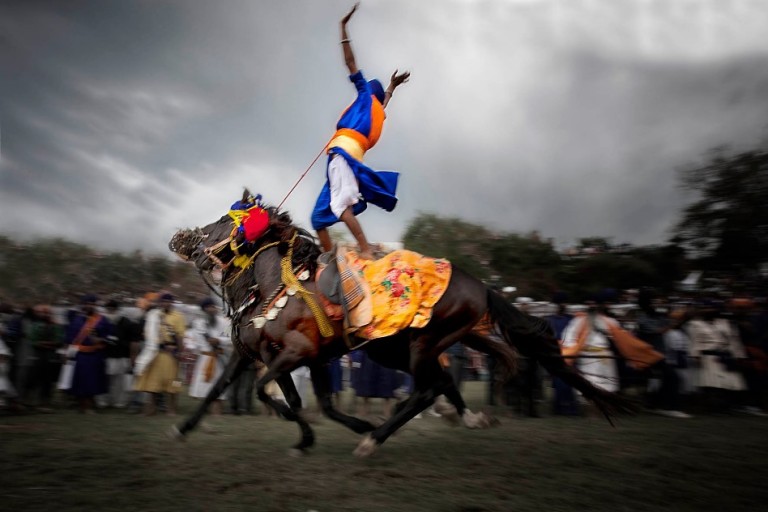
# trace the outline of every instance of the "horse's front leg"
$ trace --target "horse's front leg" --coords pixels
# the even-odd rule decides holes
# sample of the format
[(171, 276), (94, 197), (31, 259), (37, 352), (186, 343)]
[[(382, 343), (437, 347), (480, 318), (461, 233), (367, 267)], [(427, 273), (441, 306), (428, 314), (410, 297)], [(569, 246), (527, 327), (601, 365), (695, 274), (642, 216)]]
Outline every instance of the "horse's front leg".
[(178, 426), (173, 426), (170, 433), (173, 437), (181, 440), (185, 437), (187, 433), (195, 428), (206, 413), (208, 408), (243, 371), (252, 361), (246, 358), (241, 357), (238, 352), (233, 352), (224, 370), (205, 398), (192, 415)]
[(297, 389), (291, 373), (284, 373), (275, 379), (282, 392), (285, 399), (289, 406), (306, 420), (309, 422), (306, 413), (306, 404), (302, 403), (301, 397)]
[[(314, 434), (308, 422), (293, 408), (281, 400), (276, 400), (265, 392), (265, 387), (271, 380), (277, 380), (282, 389), (292, 389), (296, 393), (293, 383), (289, 385), (283, 380), (286, 375), (290, 381), (290, 372), (299, 366), (301, 358), (295, 351), (286, 350), (275, 357), (269, 365), (266, 373), (258, 379), (255, 385), (258, 398), (264, 403), (271, 407), (281, 416), (287, 420), (297, 422), (300, 428), (302, 436), (298, 444), (293, 447), (295, 454), (302, 453), (314, 444)], [(289, 400), (296, 401), (291, 397), (285, 397)]]
[(332, 403), (331, 382), (327, 364), (316, 362), (309, 366), (315, 394), (324, 414), (331, 419), (342, 424), (356, 433), (361, 433), (372, 432), (376, 427), (369, 422), (342, 413), (335, 408)]

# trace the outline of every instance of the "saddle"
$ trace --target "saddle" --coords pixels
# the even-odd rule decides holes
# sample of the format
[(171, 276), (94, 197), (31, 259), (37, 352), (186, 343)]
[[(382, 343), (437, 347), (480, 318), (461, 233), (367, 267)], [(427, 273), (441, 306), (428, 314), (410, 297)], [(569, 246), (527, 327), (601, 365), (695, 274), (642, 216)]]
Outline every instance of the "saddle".
[(321, 295), (320, 299), (327, 315), (332, 319), (337, 320), (344, 319), (344, 328), (347, 333), (354, 332), (371, 323), (373, 319), (373, 310), (370, 287), (363, 278), (355, 267), (351, 265), (347, 255), (350, 250), (347, 246), (336, 246), (331, 251), (321, 254), (318, 258), (318, 270), (316, 274), (316, 284)]

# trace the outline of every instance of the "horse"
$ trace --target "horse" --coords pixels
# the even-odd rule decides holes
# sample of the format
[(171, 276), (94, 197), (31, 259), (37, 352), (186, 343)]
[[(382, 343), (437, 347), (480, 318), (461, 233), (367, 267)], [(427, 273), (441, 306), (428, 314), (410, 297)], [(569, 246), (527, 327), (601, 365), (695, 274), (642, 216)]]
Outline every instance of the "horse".
[[(631, 403), (621, 396), (594, 386), (563, 359), (559, 344), (547, 322), (517, 310), (494, 290), (454, 265), (445, 291), (433, 308), (429, 322), (422, 328), (406, 328), (390, 336), (370, 341), (363, 347), (372, 359), (388, 367), (408, 372), (413, 376), (414, 391), (408, 399), (400, 403), (391, 417), (378, 426), (335, 410), (331, 402), (329, 378), (325, 364), (351, 350), (341, 322), (326, 320), (313, 298), (318, 291), (313, 278), (317, 270), (317, 259), (321, 252), (311, 234), (293, 224), (289, 213), (270, 207), (268, 230), (253, 243), (243, 243), (236, 233), (236, 223), (228, 214), (205, 227), (178, 231), (169, 243), (169, 248), (184, 259), (193, 262), (202, 276), (216, 269), (221, 270), (223, 295), (232, 312), (233, 342), (237, 349), (224, 373), (194, 414), (174, 429), (174, 436), (181, 439), (196, 426), (209, 405), (252, 360), (263, 360), (268, 369), (255, 385), (259, 399), (276, 409), (285, 419), (298, 422), (302, 437), (293, 452), (301, 453), (314, 444), (314, 432), (298, 412), (301, 402), (290, 378), (290, 371), (303, 365), (309, 366), (317, 397), (325, 415), (364, 435), (353, 454), (368, 457), (398, 429), (433, 403), (438, 395), (445, 394), (468, 426), (480, 420), (465, 405), (452, 380), (439, 364), (438, 355), (457, 342), (497, 357), (512, 369), (517, 353), (536, 360), (551, 373), (578, 390), (600, 410), (610, 422), (614, 415), (634, 412)], [(274, 400), (264, 392), (264, 386), (275, 379), (284, 392), (287, 404)], [(478, 328), (486, 322), (493, 326), (502, 340), (497, 341)], [(281, 305), (273, 316), (275, 301), (280, 294)]]

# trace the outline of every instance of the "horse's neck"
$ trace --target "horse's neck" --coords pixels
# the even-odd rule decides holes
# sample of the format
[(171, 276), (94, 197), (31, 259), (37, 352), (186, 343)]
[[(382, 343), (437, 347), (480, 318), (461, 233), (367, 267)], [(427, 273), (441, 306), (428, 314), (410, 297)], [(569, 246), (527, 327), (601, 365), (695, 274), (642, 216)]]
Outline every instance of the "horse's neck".
[(252, 288), (257, 288), (262, 298), (269, 296), (282, 282), (280, 264), (281, 258), (276, 248), (270, 248), (254, 260), (253, 266), (245, 271), (247, 274), (242, 277), (248, 280), (242, 283), (233, 293), (233, 302), (240, 304), (247, 300), (250, 295)]
[(263, 297), (267, 296), (281, 284), (281, 271), (280, 262), (281, 258), (277, 251), (277, 248), (271, 248), (266, 251), (255, 260), (253, 266), (247, 269), (229, 285), (226, 288), (226, 295), (233, 309), (237, 309), (242, 304), (248, 300), (254, 287), (258, 289), (259, 293)]
[(282, 283), (281, 276), (281, 258), (276, 247), (267, 250), (254, 261), (253, 270), (253, 276), (263, 294), (268, 293)]

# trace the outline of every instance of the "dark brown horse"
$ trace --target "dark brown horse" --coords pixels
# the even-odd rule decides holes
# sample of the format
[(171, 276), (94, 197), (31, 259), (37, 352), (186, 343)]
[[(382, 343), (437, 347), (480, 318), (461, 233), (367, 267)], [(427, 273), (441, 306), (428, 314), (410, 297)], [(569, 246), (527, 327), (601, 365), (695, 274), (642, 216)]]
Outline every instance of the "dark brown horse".
[[(392, 336), (371, 341), (363, 347), (371, 358), (386, 366), (412, 373), (414, 380), (414, 391), (408, 400), (400, 404), (393, 415), (378, 427), (335, 410), (331, 401), (327, 362), (349, 351), (340, 322), (331, 322), (331, 331), (321, 335), (320, 323), (311, 306), (315, 286), (314, 277), (320, 252), (311, 235), (293, 225), (289, 214), (271, 209), (269, 230), (252, 244), (240, 244), (234, 234), (232, 218), (225, 216), (204, 228), (177, 232), (169, 245), (172, 251), (193, 262), (201, 273), (208, 273), (217, 267), (222, 269), (222, 287), (225, 299), (232, 311), (233, 341), (237, 349), (224, 373), (194, 415), (174, 430), (180, 438), (196, 426), (210, 404), (243, 369), (255, 359), (264, 361), (269, 369), (255, 384), (259, 399), (273, 407), (284, 417), (299, 424), (303, 436), (295, 449), (304, 450), (314, 443), (314, 435), (309, 425), (297, 412), (302, 405), (290, 377), (290, 371), (304, 365), (309, 366), (319, 402), (325, 414), (358, 433), (368, 433), (354, 452), (360, 456), (369, 455), (395, 431), (434, 402), (438, 395), (445, 394), (469, 427), (479, 420), (466, 407), (450, 377), (439, 365), (438, 356), (456, 342), (494, 355), (513, 368), (516, 348), (523, 356), (534, 358), (551, 373), (579, 390), (609, 418), (613, 414), (631, 412), (631, 407), (623, 398), (594, 386), (563, 361), (558, 344), (546, 322), (521, 312), (484, 284), (454, 266), (447, 289), (434, 308), (431, 320), (423, 329), (408, 328)], [(275, 379), (285, 393), (288, 406), (269, 397), (263, 387)], [(476, 327), (488, 318), (504, 342), (496, 341), (480, 333)], [(294, 293), (286, 294), (280, 308), (273, 308), (274, 300), (287, 285)], [(296, 293), (296, 283), (310, 294)], [(296, 274), (310, 278), (299, 282)]]

